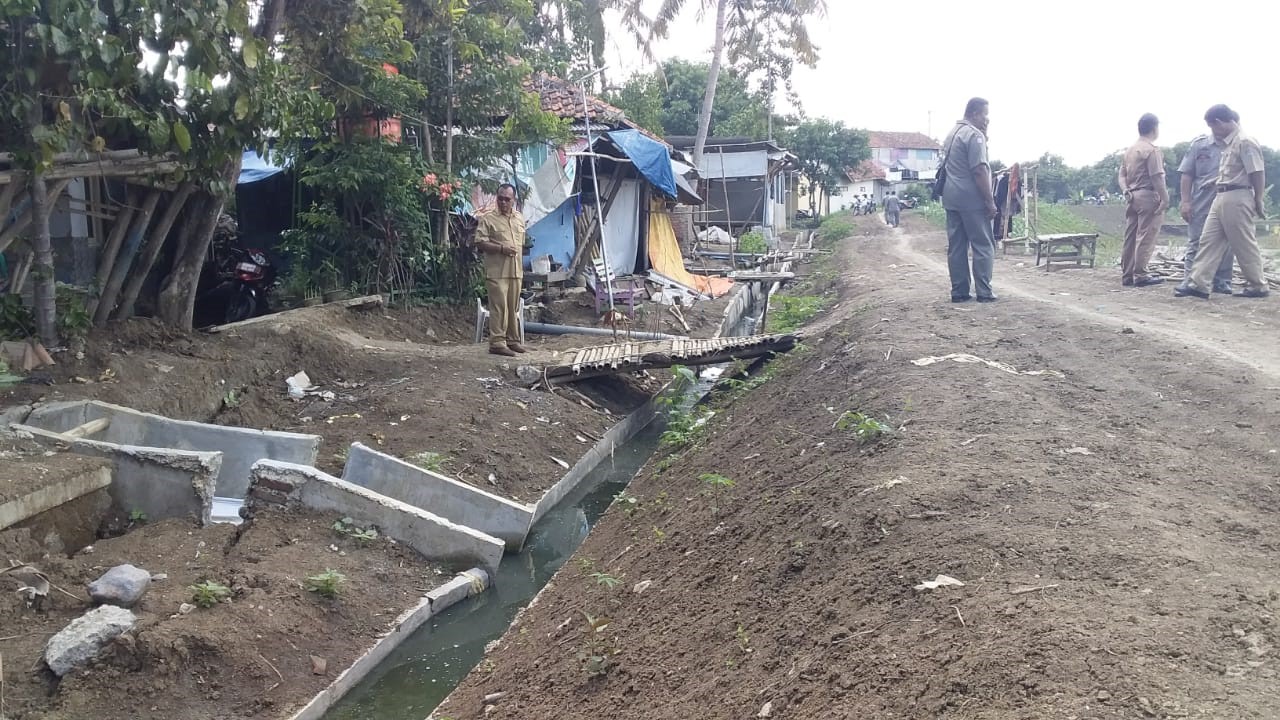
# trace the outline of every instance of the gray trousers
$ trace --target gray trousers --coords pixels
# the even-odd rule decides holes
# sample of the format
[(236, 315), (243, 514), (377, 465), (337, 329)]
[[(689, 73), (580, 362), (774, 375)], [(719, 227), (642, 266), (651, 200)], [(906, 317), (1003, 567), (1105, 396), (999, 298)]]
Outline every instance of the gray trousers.
[[(993, 297), (991, 285), (994, 260), (994, 230), (992, 222), (983, 210), (968, 210), (964, 211), (946, 210), (946, 227), (948, 239), (948, 265), (952, 288), (951, 295), (953, 299), (970, 297), (971, 280), (978, 297)], [(969, 258), (972, 250), (972, 273), (971, 277)]]
[(896, 228), (899, 224), (899, 212), (894, 210), (886, 210), (885, 215), (886, 223)]
[[(1208, 216), (1207, 212), (1201, 215), (1193, 216), (1189, 224), (1188, 244), (1184, 257), (1184, 270), (1185, 276), (1189, 276), (1200, 247), (1201, 238)], [(1214, 275), (1213, 282), (1213, 288), (1226, 288), (1231, 285), (1234, 256), (1233, 251), (1228, 247), (1225, 252), (1223, 259)]]

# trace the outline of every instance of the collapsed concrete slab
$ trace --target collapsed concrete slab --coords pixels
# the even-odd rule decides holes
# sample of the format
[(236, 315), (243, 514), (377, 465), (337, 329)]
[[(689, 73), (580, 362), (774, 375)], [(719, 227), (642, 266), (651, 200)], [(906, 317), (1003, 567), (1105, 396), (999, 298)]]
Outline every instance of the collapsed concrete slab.
[(383, 534), (414, 549), (429, 559), (465, 566), (477, 565), (491, 574), (495, 574), (504, 550), (504, 541), (478, 530), (458, 524), (422, 509), (337, 478), (311, 467), (263, 459), (252, 466), (246, 505), (251, 514), (258, 505), (273, 504), (288, 507), (297, 506), (333, 513), (338, 517), (352, 517), (359, 526), (373, 525)]
[(374, 450), (360, 443), (355, 443), (350, 447), (342, 479), (503, 540), (510, 551), (520, 551), (528, 534), (534, 517), (534, 508), (493, 494)]
[(306, 465), (315, 464), (322, 437), (315, 435), (257, 430), (178, 420), (97, 401), (74, 401), (47, 404), (36, 408), (28, 415), (25, 424), (61, 434), (95, 420), (108, 419), (110, 424), (93, 437), (94, 441), (138, 447), (224, 453), (217, 476), (216, 494), (223, 497), (243, 498), (247, 491), (250, 467), (258, 460), (269, 459)]
[(40, 486), (19, 494), (0, 493), (0, 531), (35, 517), (60, 506), (110, 486), (113, 473), (109, 463), (85, 457), (78, 467), (70, 468), (68, 472), (58, 477), (50, 477)]
[(215, 486), (223, 461), (223, 453), (132, 446), (82, 438), (68, 438), (57, 432), (30, 425), (12, 425), (14, 429), (28, 432), (40, 439), (61, 442), (77, 454), (107, 459), (112, 464), (111, 479), (107, 488), (114, 502), (124, 511), (140, 510), (153, 520), (192, 517), (204, 524), (210, 523)]

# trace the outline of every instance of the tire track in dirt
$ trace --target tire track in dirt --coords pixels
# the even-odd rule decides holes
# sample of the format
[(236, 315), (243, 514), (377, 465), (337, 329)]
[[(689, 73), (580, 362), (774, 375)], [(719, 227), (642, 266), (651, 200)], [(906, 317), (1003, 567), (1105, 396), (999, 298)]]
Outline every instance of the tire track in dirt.
[[(1190, 347), (1241, 364), (1275, 379), (1280, 379), (1280, 343), (1276, 342), (1276, 334), (1244, 328), (1211, 312), (1207, 315), (1189, 310), (1204, 310), (1192, 304), (1204, 305), (1204, 301), (1172, 298), (1171, 285), (1155, 290), (1154, 300), (1148, 291), (1141, 291), (1149, 296), (1129, 307), (1103, 310), (1050, 295), (1043, 285), (1034, 280), (1003, 272), (998, 262), (995, 280), (997, 293), (1035, 301), (1120, 330), (1137, 326), (1167, 342)], [(891, 231), (897, 240), (891, 251), (901, 258), (937, 274), (940, 291), (946, 293), (947, 264), (917, 249), (919, 245), (930, 239), (929, 235), (912, 233), (897, 229)], [(1233, 305), (1271, 301), (1224, 298), (1210, 302)], [(1087, 302), (1087, 297), (1078, 295), (1064, 296)]]

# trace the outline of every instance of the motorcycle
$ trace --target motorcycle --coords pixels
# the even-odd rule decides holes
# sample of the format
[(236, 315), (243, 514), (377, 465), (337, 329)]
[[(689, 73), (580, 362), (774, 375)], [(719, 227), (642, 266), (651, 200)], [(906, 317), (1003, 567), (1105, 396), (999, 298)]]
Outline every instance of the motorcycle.
[(267, 310), (269, 292), (276, 282), (277, 270), (263, 250), (234, 248), (234, 266), (225, 281), (231, 285), (225, 313), (224, 322), (231, 323), (251, 318), (263, 313)]

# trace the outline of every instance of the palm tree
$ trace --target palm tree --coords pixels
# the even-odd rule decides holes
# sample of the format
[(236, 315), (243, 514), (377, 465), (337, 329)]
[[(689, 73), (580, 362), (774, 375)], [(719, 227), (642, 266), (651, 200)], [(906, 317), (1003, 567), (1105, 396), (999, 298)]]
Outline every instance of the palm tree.
[(690, 4), (696, 4), (700, 15), (711, 10), (715, 12), (715, 33), (705, 95), (694, 148), (694, 163), (700, 162), (708, 134), (719, 76), (726, 51), (732, 65), (751, 61), (775, 40), (781, 40), (794, 54), (796, 60), (811, 67), (817, 61), (817, 49), (811, 41), (805, 22), (811, 16), (826, 16), (826, 0), (664, 0), (651, 19), (641, 10), (645, 0), (614, 0), (622, 13), (624, 28), (636, 36), (641, 49), (649, 60), (654, 61), (653, 47), (654, 41), (668, 37), (671, 22)]

